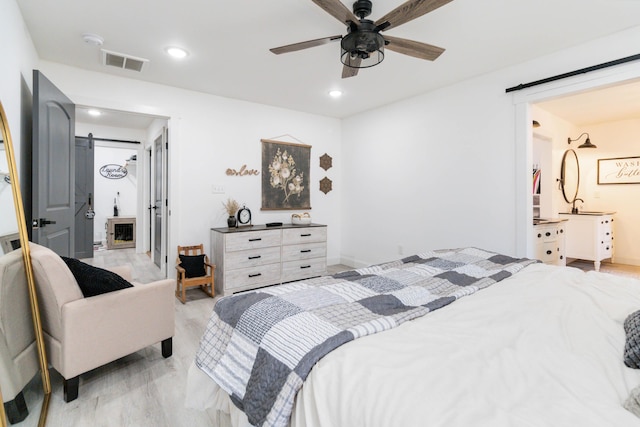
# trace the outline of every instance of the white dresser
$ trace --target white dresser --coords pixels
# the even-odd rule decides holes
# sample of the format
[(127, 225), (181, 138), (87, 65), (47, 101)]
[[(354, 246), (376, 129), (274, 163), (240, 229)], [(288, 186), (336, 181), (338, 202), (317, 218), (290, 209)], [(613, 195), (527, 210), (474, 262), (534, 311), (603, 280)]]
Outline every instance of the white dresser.
[(566, 234), (565, 230), (566, 224), (566, 220), (543, 220), (534, 225), (535, 245), (535, 258), (547, 264), (562, 266), (566, 266)]
[(566, 257), (571, 258), (593, 261), (595, 270), (599, 272), (601, 261), (604, 259), (613, 258), (613, 232), (614, 212), (585, 212), (576, 214), (559, 214), (568, 219), (566, 227), (567, 236), (566, 247)]
[(216, 266), (215, 273), (215, 287), (217, 295), (225, 295), (250, 289), (323, 275), (326, 273), (326, 249), (327, 229), (325, 225), (312, 224), (304, 226), (290, 225), (270, 228), (260, 225), (244, 228), (211, 228), (211, 242), (212, 254), (211, 258)]

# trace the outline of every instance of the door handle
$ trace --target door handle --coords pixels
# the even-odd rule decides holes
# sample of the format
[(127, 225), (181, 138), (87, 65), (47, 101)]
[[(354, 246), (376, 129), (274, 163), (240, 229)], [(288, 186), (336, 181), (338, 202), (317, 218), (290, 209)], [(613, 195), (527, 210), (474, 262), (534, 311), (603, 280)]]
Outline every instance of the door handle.
[(51, 221), (44, 218), (39, 218), (41, 219), (33, 219), (32, 222), (32, 227), (35, 228), (43, 227), (47, 225), (48, 224), (56, 224), (56, 221)]

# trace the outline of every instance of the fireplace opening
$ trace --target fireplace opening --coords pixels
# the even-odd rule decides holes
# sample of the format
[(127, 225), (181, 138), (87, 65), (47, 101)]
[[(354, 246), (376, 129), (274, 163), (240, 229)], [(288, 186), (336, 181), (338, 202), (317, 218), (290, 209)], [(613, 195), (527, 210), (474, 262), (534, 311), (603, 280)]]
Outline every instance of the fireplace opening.
[(133, 217), (109, 217), (107, 225), (107, 249), (135, 248), (136, 244), (136, 219)]

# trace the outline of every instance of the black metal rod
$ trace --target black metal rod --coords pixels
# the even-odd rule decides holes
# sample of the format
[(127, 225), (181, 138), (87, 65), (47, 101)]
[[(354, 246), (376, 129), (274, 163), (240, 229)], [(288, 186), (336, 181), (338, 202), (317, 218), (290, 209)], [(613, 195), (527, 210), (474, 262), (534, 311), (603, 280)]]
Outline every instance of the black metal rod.
[[(93, 137), (92, 140), (95, 141), (115, 142), (124, 143), (136, 144), (140, 144), (140, 141), (124, 140), (105, 138), (101, 138)], [(84, 139), (89, 140), (90, 138), (86, 136), (76, 136), (76, 138)]]
[(640, 54), (630, 56), (588, 67), (582, 68), (577, 70), (554, 76), (528, 83), (522, 84), (506, 89), (506, 93), (520, 90), (546, 83), (594, 71), (618, 65), (636, 60), (640, 60)]

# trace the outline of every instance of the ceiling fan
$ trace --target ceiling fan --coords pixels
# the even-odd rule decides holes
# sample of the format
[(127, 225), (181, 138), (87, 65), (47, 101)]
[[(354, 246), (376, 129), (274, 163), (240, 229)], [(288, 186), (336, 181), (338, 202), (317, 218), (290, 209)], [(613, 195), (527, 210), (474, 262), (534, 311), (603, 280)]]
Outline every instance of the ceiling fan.
[(434, 61), (443, 53), (445, 49), (435, 46), (411, 40), (389, 36), (383, 36), (379, 33), (398, 26), (432, 11), (452, 1), (453, 0), (409, 0), (404, 3), (374, 22), (364, 18), (371, 14), (373, 3), (369, 0), (356, 0), (353, 4), (353, 13), (347, 9), (340, 0), (311, 0), (318, 6), (347, 26), (347, 32), (345, 36), (337, 35), (293, 44), (270, 49), (274, 54), (286, 53), (323, 45), (334, 41), (341, 40), (341, 61), (344, 65), (342, 75), (342, 79), (355, 76), (360, 68), (367, 68), (379, 64), (384, 58), (384, 48), (417, 58)]

